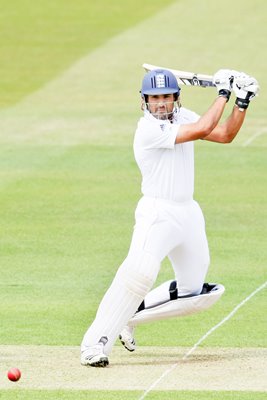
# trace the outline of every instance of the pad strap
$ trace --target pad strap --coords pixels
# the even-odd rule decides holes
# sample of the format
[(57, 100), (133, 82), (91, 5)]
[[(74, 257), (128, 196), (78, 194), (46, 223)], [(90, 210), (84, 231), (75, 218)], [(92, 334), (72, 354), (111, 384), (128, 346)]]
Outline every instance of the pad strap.
[(176, 281), (172, 281), (169, 288), (170, 298), (170, 300), (176, 300), (178, 298), (178, 294), (177, 283)]

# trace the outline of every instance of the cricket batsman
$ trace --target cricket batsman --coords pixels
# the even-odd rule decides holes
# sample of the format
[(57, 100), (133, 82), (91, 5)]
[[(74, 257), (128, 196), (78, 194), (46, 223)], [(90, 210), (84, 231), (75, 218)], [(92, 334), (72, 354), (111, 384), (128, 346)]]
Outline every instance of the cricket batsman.
[[(142, 196), (137, 205), (135, 212), (135, 225), (128, 254), (118, 270), (109, 288), (100, 303), (95, 319), (85, 334), (81, 346), (81, 365), (103, 368), (109, 364), (109, 355), (118, 336), (123, 344), (129, 351), (135, 351), (134, 327), (140, 324), (161, 319), (186, 315), (202, 311), (212, 306), (220, 297), (224, 291), (223, 285), (204, 283), (210, 261), (204, 218), (199, 205), (194, 199), (194, 141), (199, 140), (206, 140), (219, 143), (230, 143), (238, 133), (244, 121), (250, 101), (258, 94), (259, 86), (256, 79), (244, 73), (227, 69), (221, 69), (214, 75), (213, 82), (216, 86), (217, 96), (207, 111), (201, 116), (181, 106), (180, 97), (181, 90), (173, 73), (166, 69), (157, 69), (146, 73), (142, 81), (141, 94), (142, 107), (144, 114), (138, 122), (134, 140), (134, 155), (142, 176)], [(168, 256), (173, 269), (173, 279), (151, 290), (156, 280), (162, 260)], [(220, 123), (221, 118), (233, 91), (236, 97), (235, 103), (226, 120)]]

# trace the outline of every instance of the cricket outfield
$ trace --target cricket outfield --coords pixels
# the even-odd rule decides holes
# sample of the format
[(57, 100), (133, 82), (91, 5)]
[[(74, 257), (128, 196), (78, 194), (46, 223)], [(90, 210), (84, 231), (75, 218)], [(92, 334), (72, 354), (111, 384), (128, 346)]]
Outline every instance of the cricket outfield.
[[(73, 2), (48, 1), (43, 4), (16, 0), (16, 6), (3, 4), (0, 45), (2, 50), (0, 101), (0, 219), (1, 223), (0, 342), (0, 399), (94, 399), (134, 399), (233, 400), (263, 399), (266, 395), (266, 380), (263, 375), (266, 368), (266, 310), (267, 160), (266, 74), (265, 70), (266, 4), (263, 0), (216, 3), (208, 0), (170, 1), (118, 1), (113, 4), (113, 14), (109, 12), (107, 0), (102, 0), (93, 6), (84, 0)], [(141, 67), (144, 62), (210, 74), (225, 66), (255, 75), (260, 83), (260, 95), (251, 102), (245, 124), (235, 141), (229, 146), (203, 142), (196, 143), (196, 183), (195, 196), (204, 211), (211, 256), (211, 264), (207, 280), (224, 284), (226, 292), (215, 306), (202, 314), (140, 326), (136, 331), (138, 350), (132, 355), (117, 343), (110, 357), (110, 366), (105, 369), (84, 368), (79, 365), (79, 344), (87, 327), (94, 317), (99, 302), (128, 250), (132, 230), (135, 205), (140, 196), (140, 175), (133, 158), (132, 143), (136, 122), (140, 115), (139, 87), (144, 72)], [(215, 88), (182, 87), (182, 104), (202, 114), (215, 97)], [(6, 377), (7, 368), (15, 366), (21, 369), (22, 377), (18, 383), (9, 382)], [(164, 261), (156, 284), (171, 278), (172, 271), (168, 262)], [(233, 98), (227, 106), (228, 112), (234, 103)]]

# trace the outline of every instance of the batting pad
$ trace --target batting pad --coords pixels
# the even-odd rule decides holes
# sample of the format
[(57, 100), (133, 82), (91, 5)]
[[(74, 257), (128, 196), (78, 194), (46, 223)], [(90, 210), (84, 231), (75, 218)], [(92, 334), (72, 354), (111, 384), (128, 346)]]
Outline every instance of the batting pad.
[(173, 317), (177, 317), (189, 315), (201, 312), (211, 307), (215, 303), (217, 302), (224, 292), (225, 290), (224, 286), (220, 284), (213, 284), (209, 284), (212, 289), (206, 293), (190, 297), (182, 297), (175, 300), (171, 300), (162, 304), (149, 308), (143, 310), (138, 312), (129, 320), (128, 325), (131, 326), (135, 326), (146, 323)]
[(120, 267), (111, 285), (107, 291), (100, 304), (95, 319), (85, 334), (81, 346), (82, 352), (89, 347), (95, 346), (103, 336), (107, 336), (107, 341), (104, 347), (104, 351), (107, 356), (110, 353), (113, 345), (121, 331), (131, 317), (135, 312), (145, 296), (154, 284), (161, 264), (150, 254), (143, 251), (136, 257), (128, 257)]

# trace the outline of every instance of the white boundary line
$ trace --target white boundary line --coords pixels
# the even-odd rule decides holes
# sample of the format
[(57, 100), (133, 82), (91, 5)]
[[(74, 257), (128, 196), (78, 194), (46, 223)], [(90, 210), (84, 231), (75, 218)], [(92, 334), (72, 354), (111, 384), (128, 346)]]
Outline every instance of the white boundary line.
[[(207, 337), (226, 322), (248, 301), (256, 294), (267, 286), (267, 281), (266, 281), (248, 296), (240, 303), (224, 318), (217, 324), (213, 327), (195, 343), (193, 347), (183, 356), (182, 360), (186, 360), (197, 348)], [(150, 386), (143, 394), (139, 399), (139, 400), (143, 400), (157, 385), (162, 380), (177, 367), (179, 363), (178, 362), (174, 364), (168, 369), (153, 383)]]
[(262, 129), (257, 132), (248, 139), (242, 144), (242, 147), (246, 147), (250, 145), (255, 139), (265, 133), (267, 133), (267, 129), (266, 127)]

